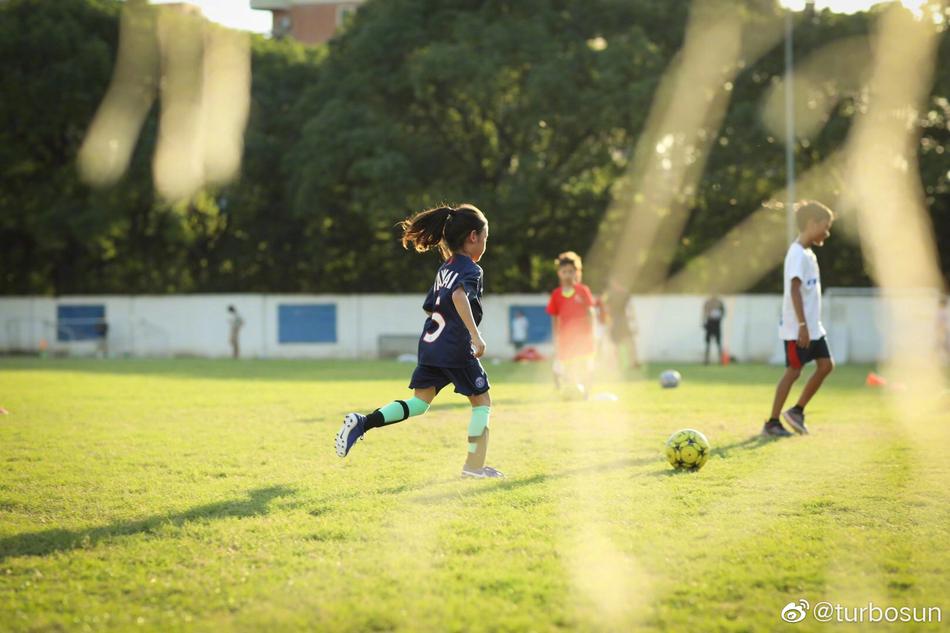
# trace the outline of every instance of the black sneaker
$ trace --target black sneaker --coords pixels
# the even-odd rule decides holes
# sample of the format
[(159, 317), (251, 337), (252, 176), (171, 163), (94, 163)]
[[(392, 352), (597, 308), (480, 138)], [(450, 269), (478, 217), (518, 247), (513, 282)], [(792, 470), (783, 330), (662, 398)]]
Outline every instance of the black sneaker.
[(505, 478), (504, 474), (496, 469), (489, 466), (485, 466), (478, 469), (470, 469), (467, 467), (463, 467), (462, 474), (462, 478), (472, 478), (476, 479), (489, 478)]
[(792, 436), (792, 433), (785, 429), (778, 420), (769, 420), (764, 425), (762, 431), (762, 436), (773, 437), (788, 437)]
[(783, 418), (796, 433), (803, 435), (807, 435), (809, 433), (805, 425), (804, 415), (803, 411), (793, 408), (785, 411), (782, 415)]

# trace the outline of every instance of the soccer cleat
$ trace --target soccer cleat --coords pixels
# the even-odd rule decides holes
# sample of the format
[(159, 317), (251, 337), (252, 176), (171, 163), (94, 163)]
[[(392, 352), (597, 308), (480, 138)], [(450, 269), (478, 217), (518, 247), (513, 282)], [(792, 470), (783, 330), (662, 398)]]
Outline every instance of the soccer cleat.
[(477, 469), (471, 469), (463, 466), (462, 475), (463, 478), (473, 478), (477, 479), (486, 478), (505, 478), (504, 474), (494, 468), (487, 466)]
[(782, 413), (783, 418), (796, 433), (803, 435), (809, 434), (805, 424), (803, 412), (794, 409), (790, 409)]
[(762, 430), (762, 435), (769, 437), (790, 437), (792, 434), (782, 426), (780, 422), (776, 420), (770, 420), (765, 423)]
[(335, 447), (337, 455), (342, 458), (347, 456), (347, 455), (356, 441), (361, 439), (366, 431), (365, 421), (366, 417), (357, 413), (350, 413), (345, 416), (342, 425), (335, 438)]

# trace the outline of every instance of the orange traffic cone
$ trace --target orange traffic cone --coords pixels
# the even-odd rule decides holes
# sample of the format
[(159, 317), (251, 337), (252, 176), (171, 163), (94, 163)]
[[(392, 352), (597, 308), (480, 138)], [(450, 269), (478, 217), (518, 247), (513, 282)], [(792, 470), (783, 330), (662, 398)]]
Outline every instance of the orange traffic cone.
[(887, 380), (883, 377), (873, 372), (869, 372), (866, 379), (866, 385), (870, 387), (883, 387), (887, 385)]
[(728, 366), (730, 363), (731, 359), (729, 354), (727, 350), (724, 350), (721, 354), (721, 364), (724, 366)]

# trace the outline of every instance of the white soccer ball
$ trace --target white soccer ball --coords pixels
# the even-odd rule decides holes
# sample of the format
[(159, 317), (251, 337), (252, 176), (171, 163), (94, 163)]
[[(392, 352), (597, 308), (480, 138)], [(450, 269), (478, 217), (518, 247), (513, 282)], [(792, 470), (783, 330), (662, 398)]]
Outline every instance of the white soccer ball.
[(584, 386), (580, 384), (574, 384), (568, 383), (561, 388), (560, 393), (561, 399), (567, 401), (575, 401), (584, 400), (587, 396), (586, 391)]
[(675, 370), (666, 370), (660, 374), (660, 383), (662, 387), (668, 389), (677, 387), (681, 380), (681, 376), (679, 372)]

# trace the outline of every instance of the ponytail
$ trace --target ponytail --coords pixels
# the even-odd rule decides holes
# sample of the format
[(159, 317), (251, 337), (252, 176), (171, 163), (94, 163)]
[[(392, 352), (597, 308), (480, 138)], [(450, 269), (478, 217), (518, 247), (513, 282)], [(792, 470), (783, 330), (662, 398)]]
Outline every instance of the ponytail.
[(446, 206), (421, 211), (402, 221), (398, 224), (403, 233), (401, 240), (403, 247), (408, 249), (411, 242), (416, 252), (425, 252), (435, 248), (439, 249), (443, 258), (447, 260), (455, 252), (461, 249), (471, 231), (481, 232), (487, 225), (487, 220), (482, 212), (473, 205), (464, 204), (454, 208)]

